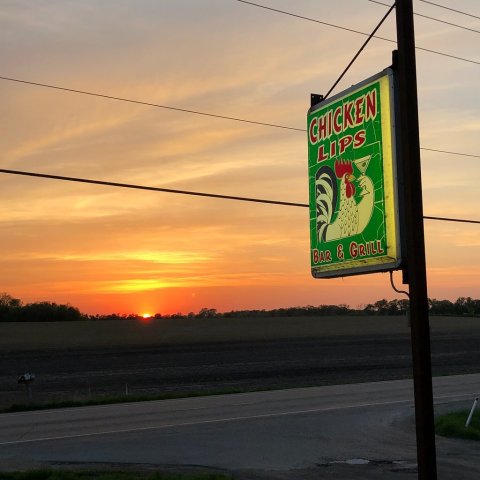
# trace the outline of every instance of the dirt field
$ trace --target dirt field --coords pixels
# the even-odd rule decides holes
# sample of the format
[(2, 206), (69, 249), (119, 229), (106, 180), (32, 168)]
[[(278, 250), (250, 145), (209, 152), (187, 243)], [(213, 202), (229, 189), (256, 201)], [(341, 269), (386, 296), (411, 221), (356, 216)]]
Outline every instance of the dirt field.
[[(157, 320), (144, 324), (133, 321), (98, 321), (63, 323), (0, 323), (0, 407), (26, 400), (25, 387), (17, 384), (18, 375), (31, 371), (37, 375), (33, 393), (35, 401), (83, 398), (100, 394), (121, 394), (150, 393), (208, 391), (225, 388), (275, 388), (382, 380), (411, 377), (411, 361), (409, 331), (406, 319), (401, 317), (281, 317), (258, 319)], [(480, 372), (480, 318), (433, 317), (431, 321), (432, 339), (432, 358), (434, 375)]]
[[(339, 336), (409, 334), (409, 329), (405, 317), (380, 316), (376, 317), (346, 317), (293, 317), (210, 319), (189, 319), (185, 320), (161, 319), (143, 323), (129, 320), (113, 321), (47, 322), (27, 323), (0, 323), (0, 352), (11, 352), (31, 350), (74, 349), (112, 347), (134, 347), (164, 345), (187, 344), (309, 338), (321, 338)], [(431, 333), (480, 333), (480, 318), (466, 317), (431, 317)]]

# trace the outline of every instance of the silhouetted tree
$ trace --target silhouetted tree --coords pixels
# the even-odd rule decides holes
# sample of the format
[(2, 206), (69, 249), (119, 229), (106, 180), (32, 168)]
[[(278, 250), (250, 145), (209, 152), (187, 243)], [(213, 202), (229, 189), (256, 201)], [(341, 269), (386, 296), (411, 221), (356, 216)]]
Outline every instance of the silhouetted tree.
[(4, 292), (0, 294), (0, 321), (13, 321), (16, 313), (22, 306), (21, 300), (15, 298), (8, 294)]
[(202, 308), (196, 316), (198, 318), (213, 318), (218, 316), (218, 313), (216, 309)]
[(429, 310), (432, 315), (455, 315), (455, 304), (448, 300), (443, 300), (429, 299)]
[(76, 321), (84, 319), (84, 318), (78, 308), (68, 305), (61, 305), (51, 302), (39, 302), (27, 304), (17, 310), (15, 317), (16, 321), (40, 322), (43, 321)]

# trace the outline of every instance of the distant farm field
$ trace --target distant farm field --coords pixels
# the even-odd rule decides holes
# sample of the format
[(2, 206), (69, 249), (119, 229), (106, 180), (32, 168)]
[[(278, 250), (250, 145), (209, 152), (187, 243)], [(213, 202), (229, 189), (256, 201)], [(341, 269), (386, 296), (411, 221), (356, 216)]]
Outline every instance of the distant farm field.
[[(37, 375), (32, 390), (34, 402), (82, 400), (105, 395), (125, 395), (194, 394), (221, 391), (243, 391), (398, 379), (412, 377), (410, 333), (406, 317), (346, 317), (289, 317), (179, 320), (161, 319), (143, 323), (131, 320), (42, 323), (0, 323), (0, 408), (28, 401), (26, 387), (16, 381), (26, 372)], [(431, 321), (433, 374), (437, 376), (480, 372), (480, 318), (432, 317)]]
[[(405, 317), (384, 316), (336, 317), (293, 317), (206, 319), (158, 319), (143, 323), (135, 320), (102, 321), (0, 323), (0, 351), (12, 351), (115, 347), (134, 347), (199, 343), (232, 342), (308, 338), (320, 338), (341, 336), (405, 334), (409, 332), (408, 324)], [(468, 317), (431, 317), (431, 332), (444, 333), (480, 332), (480, 318)]]

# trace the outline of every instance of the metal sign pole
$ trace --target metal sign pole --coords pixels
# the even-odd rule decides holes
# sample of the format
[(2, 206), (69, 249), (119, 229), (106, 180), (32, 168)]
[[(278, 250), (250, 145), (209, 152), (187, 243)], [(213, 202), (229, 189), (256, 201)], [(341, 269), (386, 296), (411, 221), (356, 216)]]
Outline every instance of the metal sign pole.
[(430, 344), (424, 234), (418, 114), (414, 28), (412, 0), (396, 0), (396, 15), (398, 50), (399, 117), (400, 123), (398, 130), (399, 134), (404, 183), (405, 187), (404, 204), (406, 247), (406, 264), (403, 278), (408, 282), (410, 289), (410, 312), (415, 404), (418, 474), (419, 480), (437, 480), (434, 422)]

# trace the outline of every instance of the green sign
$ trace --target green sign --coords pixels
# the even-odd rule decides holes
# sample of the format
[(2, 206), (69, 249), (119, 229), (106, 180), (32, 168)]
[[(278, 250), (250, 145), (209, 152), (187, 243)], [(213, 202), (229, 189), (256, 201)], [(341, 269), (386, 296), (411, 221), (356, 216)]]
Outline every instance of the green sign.
[(388, 69), (311, 108), (307, 114), (310, 223), (311, 248), (310, 254), (313, 277), (335, 277), (362, 273), (395, 269), (401, 264), (398, 228), (398, 211), (394, 141), (393, 72)]

